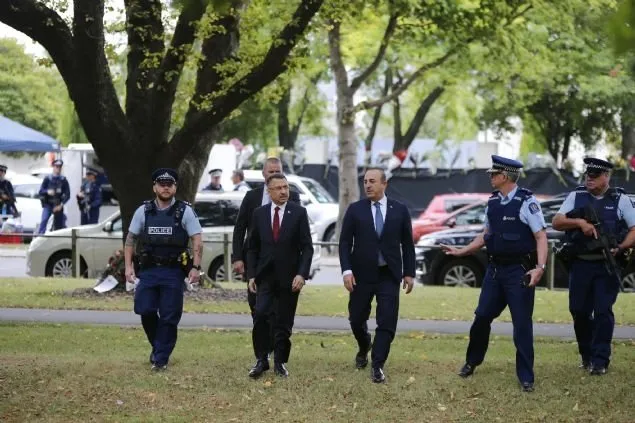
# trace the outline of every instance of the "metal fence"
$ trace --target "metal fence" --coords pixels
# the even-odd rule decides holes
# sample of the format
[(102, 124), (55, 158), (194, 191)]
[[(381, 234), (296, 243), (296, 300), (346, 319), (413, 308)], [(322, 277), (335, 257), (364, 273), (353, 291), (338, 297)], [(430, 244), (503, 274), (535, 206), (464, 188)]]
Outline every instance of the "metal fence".
[[(71, 235), (62, 235), (36, 234), (0, 234), (0, 244), (3, 239), (11, 236), (25, 238), (33, 238), (40, 237), (62, 239), (70, 239), (70, 243), (72, 270), (72, 276), (78, 278), (81, 274), (80, 249), (78, 245), (79, 240), (103, 241), (104, 237), (90, 236), (79, 236), (79, 229), (76, 228), (71, 230)], [(232, 280), (233, 276), (231, 258), (232, 233), (224, 233), (221, 240), (204, 240), (203, 243), (212, 244), (222, 243), (223, 247), (224, 281), (228, 282)], [(553, 290), (555, 283), (555, 255), (553, 251), (554, 241), (549, 241), (548, 256), (546, 272), (546, 285), (549, 290)], [(333, 247), (337, 249), (339, 243), (333, 242), (314, 241), (313, 245), (323, 247)], [(417, 247), (423, 249), (442, 249), (437, 245), (431, 246)], [(324, 256), (325, 249), (322, 253)]]

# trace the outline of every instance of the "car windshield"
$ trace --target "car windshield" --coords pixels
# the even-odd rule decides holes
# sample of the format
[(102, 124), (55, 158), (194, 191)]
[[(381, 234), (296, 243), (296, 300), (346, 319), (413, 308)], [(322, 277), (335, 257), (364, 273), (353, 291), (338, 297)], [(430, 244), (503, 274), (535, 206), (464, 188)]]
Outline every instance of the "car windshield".
[(21, 184), (14, 186), (14, 193), (17, 198), (38, 198), (38, 194), (40, 185), (34, 184)]
[(330, 194), (323, 186), (318, 183), (305, 179), (301, 180), (304, 184), (313, 195), (319, 203), (334, 203), (336, 202)]
[(455, 215), (454, 218), (457, 226), (466, 225), (479, 224), (483, 224), (485, 220), (485, 213), (486, 203), (476, 206), (470, 208), (462, 212)]

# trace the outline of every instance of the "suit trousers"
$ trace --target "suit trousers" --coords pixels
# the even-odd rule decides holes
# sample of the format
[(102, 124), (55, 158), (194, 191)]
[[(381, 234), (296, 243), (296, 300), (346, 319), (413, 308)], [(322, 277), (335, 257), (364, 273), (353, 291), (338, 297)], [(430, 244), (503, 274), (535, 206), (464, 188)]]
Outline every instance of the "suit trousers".
[(593, 366), (608, 367), (611, 355), (611, 344), (615, 322), (612, 306), (616, 301), (619, 289), (619, 278), (608, 274), (604, 261), (590, 261), (576, 260), (571, 264), (569, 286), (569, 308), (574, 321), (574, 326), (579, 352), (583, 361), (591, 363)]
[(256, 359), (265, 359), (272, 349), (272, 340), (270, 326), (273, 330), (273, 349), (275, 362), (286, 363), (289, 358), (291, 347), (291, 335), (299, 296), (299, 292), (292, 292), (291, 287), (292, 281), (281, 281), (273, 275), (269, 274), (258, 281), (257, 288), (256, 301), (253, 318), (252, 342)]
[(466, 362), (474, 366), (479, 365), (483, 362), (488, 347), (492, 321), (499, 316), (506, 306), (509, 306), (513, 325), (513, 338), (516, 349), (516, 374), (521, 383), (534, 383), (534, 374), (533, 370), (534, 360), (533, 335), (533, 326), (532, 319), (534, 304), (535, 289), (522, 286), (522, 279), (526, 271), (521, 264), (501, 265), (489, 264), (483, 282), (474, 321), (470, 330), (470, 338), (466, 356)]
[[(266, 329), (270, 334), (270, 347), (273, 348), (274, 342), (274, 331), (272, 322), (275, 320), (275, 300), (273, 301), (271, 309), (267, 318), (261, 323)], [(252, 318), (252, 323), (255, 316), (255, 310), (257, 297), (257, 293), (251, 292), (247, 287), (247, 298)], [(243, 280), (249, 281), (246, 273), (243, 273)], [(272, 352), (271, 348), (269, 352)]]
[(352, 331), (356, 339), (361, 352), (367, 352), (371, 347), (371, 336), (368, 330), (367, 322), (371, 312), (371, 304), (374, 297), (376, 301), (376, 320), (377, 326), (374, 341), (372, 345), (371, 359), (373, 368), (382, 368), (389, 355), (390, 347), (395, 335), (398, 319), (400, 282), (395, 280), (387, 266), (382, 266), (378, 270), (379, 277), (377, 281), (363, 281), (357, 280), (353, 292), (350, 293), (348, 306), (349, 312), (349, 320)]

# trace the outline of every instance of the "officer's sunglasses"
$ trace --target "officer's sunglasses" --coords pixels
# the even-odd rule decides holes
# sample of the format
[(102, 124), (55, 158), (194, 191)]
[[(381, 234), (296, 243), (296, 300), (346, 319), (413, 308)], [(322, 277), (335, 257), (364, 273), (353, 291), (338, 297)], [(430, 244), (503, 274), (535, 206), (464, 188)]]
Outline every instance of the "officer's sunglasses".
[(498, 175), (502, 174), (502, 172), (491, 172), (489, 173), (490, 179)]
[(592, 172), (587, 171), (585, 174), (587, 175), (585, 176), (591, 179), (594, 179), (600, 176), (603, 172), (590, 171)]
[(159, 186), (164, 187), (171, 187), (176, 184), (175, 183), (171, 181), (158, 181), (156, 182)]

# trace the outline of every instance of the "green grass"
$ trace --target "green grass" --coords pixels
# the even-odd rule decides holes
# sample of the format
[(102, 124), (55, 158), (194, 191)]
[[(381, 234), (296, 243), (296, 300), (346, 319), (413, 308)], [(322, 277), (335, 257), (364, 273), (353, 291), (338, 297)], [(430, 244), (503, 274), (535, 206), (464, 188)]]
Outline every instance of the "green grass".
[(632, 399), (632, 364), (635, 360), (635, 346), (632, 342), (615, 344), (610, 372), (603, 377), (591, 377), (579, 369), (575, 345), (569, 342), (536, 339), (536, 392), (521, 393), (515, 376), (513, 343), (508, 338), (493, 338), (485, 362), (469, 380), (462, 380), (455, 374), (462, 362), (467, 341), (463, 337), (414, 334), (396, 337), (386, 368), (387, 384), (372, 385), (367, 371), (354, 371), (352, 363), (356, 348), (352, 335), (294, 334), (292, 355), (289, 364), (290, 377), (286, 380), (275, 378), (270, 371), (258, 381), (250, 380), (246, 375), (253, 358), (249, 332), (182, 330), (168, 372), (151, 374), (147, 360), (149, 348), (141, 329), (60, 325), (1, 324), (0, 332), (0, 422), (84, 422), (88, 421), (139, 422), (163, 421), (168, 422), (349, 422), (632, 422), (635, 409)]
[[(57, 309), (132, 310), (132, 296), (73, 297), (63, 292), (83, 287), (91, 287), (94, 282), (80, 279), (21, 278), (0, 278), (0, 307), (50, 308)], [(400, 318), (417, 319), (450, 320), (472, 320), (480, 289), (436, 287), (417, 285), (410, 295), (401, 295), (400, 304)], [(302, 292), (298, 308), (298, 315), (347, 316), (348, 292), (341, 286), (317, 286), (308, 284)], [(554, 291), (538, 290), (536, 294), (534, 317), (534, 322), (572, 323), (568, 308), (568, 293), (564, 291)], [(185, 305), (186, 312), (212, 313), (248, 313), (247, 301), (225, 301), (197, 300), (187, 297)], [(635, 325), (635, 294), (620, 294), (614, 309), (616, 323), (620, 325)], [(246, 290), (246, 285), (241, 283), (222, 284), (227, 289)], [(500, 321), (512, 321), (507, 309), (500, 317)]]

